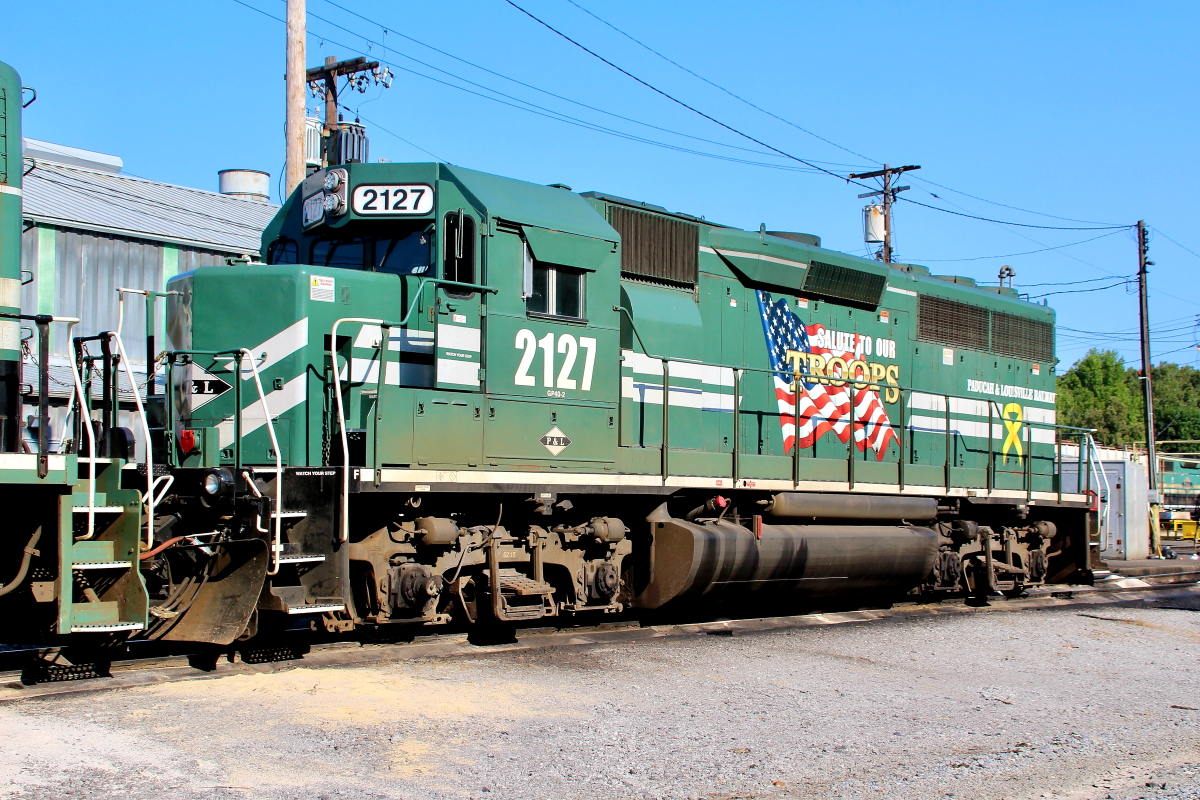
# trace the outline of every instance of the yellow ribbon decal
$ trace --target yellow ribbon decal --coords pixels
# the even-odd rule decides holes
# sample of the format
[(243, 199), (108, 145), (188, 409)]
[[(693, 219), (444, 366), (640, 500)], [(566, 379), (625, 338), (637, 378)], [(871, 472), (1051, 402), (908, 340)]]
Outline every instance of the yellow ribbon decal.
[(1023, 420), (1023, 409), (1018, 403), (1009, 403), (1004, 407), (1002, 417), (1004, 425), (1008, 432), (1002, 446), (1003, 464), (1007, 464), (1010, 449), (1015, 449), (1015, 456), (1019, 466), (1022, 462), (1023, 452), (1020, 434)]

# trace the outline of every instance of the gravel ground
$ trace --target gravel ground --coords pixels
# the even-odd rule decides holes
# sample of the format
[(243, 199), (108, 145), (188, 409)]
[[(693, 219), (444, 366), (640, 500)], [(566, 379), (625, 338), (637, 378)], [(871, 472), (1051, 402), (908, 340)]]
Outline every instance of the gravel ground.
[(586, 800), (593, 798), (1200, 798), (1200, 617), (1194, 609), (1096, 607), (897, 619), (852, 626), (480, 655), (472, 658), (228, 677), (26, 702), (0, 707), (0, 795), (21, 798), (438, 798)]

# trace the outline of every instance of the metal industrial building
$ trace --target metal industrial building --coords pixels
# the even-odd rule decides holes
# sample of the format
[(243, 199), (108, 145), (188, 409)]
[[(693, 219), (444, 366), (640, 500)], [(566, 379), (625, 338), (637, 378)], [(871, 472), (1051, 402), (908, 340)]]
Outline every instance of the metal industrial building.
[[(264, 193), (255, 199), (167, 184), (123, 174), (121, 158), (28, 139), (24, 142), (24, 207), (22, 312), (48, 314), (80, 318), (77, 336), (118, 328), (118, 287), (163, 290), (167, 279), (200, 266), (225, 265), (229, 258), (258, 255), (260, 233), (277, 210)], [(58, 407), (51, 433), (52, 447), (59, 448), (70, 382), (67, 360), (71, 346), (60, 329), (52, 333), (52, 371), (58, 379), (52, 393)], [(132, 367), (145, 375), (144, 308), (142, 298), (126, 298), (123, 328)], [(163, 305), (160, 301), (157, 327), (161, 338)]]

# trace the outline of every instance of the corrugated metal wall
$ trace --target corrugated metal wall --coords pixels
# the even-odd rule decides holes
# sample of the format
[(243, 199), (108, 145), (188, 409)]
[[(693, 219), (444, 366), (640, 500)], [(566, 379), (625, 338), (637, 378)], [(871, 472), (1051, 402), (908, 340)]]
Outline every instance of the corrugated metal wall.
[[(80, 330), (86, 335), (102, 331), (117, 330), (118, 318), (118, 287), (158, 289), (162, 281), (162, 245), (108, 235), (59, 229), (56, 234), (56, 313), (81, 318)], [(123, 333), (132, 341), (132, 337), (143, 332), (145, 324), (141, 298), (126, 298), (126, 309)], [(130, 352), (132, 361), (145, 360)], [(56, 353), (64, 343), (55, 342)]]
[[(164, 254), (169, 248), (178, 250), (177, 274), (202, 266), (224, 265), (226, 256), (222, 253), (73, 229), (55, 229), (53, 314), (77, 317), (82, 321), (76, 329), (77, 335), (90, 335), (107, 330), (116, 330), (118, 318), (118, 287), (162, 290)], [(24, 231), (22, 245), (22, 269), (36, 278), (22, 288), (22, 312), (29, 314), (38, 313), (39, 227)], [(144, 363), (143, 337), (145, 328), (144, 301), (141, 297), (126, 295), (123, 329), (131, 362)], [(70, 346), (64, 336), (52, 336), (52, 352), (56, 355), (68, 355)], [(158, 302), (159, 326), (161, 330), (164, 302)]]
[(178, 272), (175, 274), (181, 274), (205, 266), (225, 266), (229, 254), (205, 251), (189, 248), (179, 247), (179, 253)]

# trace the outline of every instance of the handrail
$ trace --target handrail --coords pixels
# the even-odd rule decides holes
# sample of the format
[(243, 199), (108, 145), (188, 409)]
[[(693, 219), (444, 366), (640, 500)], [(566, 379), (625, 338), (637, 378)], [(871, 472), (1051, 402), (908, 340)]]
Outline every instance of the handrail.
[[(39, 327), (39, 355), (43, 362), (39, 366), (39, 428), (38, 455), (39, 477), (45, 477), (48, 454), (48, 436), (46, 431), (48, 423), (48, 413), (46, 408), (48, 368), (48, 343), (49, 325), (54, 322), (67, 323), (67, 340), (71, 341), (74, 328), (82, 320), (74, 317), (61, 317), (50, 315), (26, 315), (0, 312), (0, 317), (13, 319), (34, 321)], [(96, 452), (94, 431), (88, 414), (86, 427), (89, 444), (88, 515), (86, 533), (81, 539), (91, 539), (95, 532), (95, 464)], [(74, 359), (68, 359), (72, 374), (74, 392), (82, 411), (88, 408), (81, 377)]]
[[(349, 476), (350, 468), (348, 443), (340, 377), (336, 356), (338, 327), (344, 323), (378, 324), (382, 327), (401, 327), (403, 323), (393, 323), (374, 318), (350, 317), (337, 319), (331, 327), (329, 352), (331, 359), (340, 437), (342, 445), (343, 468), (342, 483), (342, 504), (340, 526), (340, 541), (345, 542), (349, 541), (349, 524), (348, 520), (349, 500)], [(387, 352), (381, 352), (379, 369), (377, 375), (377, 383), (381, 388), (386, 381)], [(353, 356), (347, 360), (348, 381), (353, 383)]]
[[(989, 458), (986, 471), (989, 495), (994, 489), (993, 413), (995, 404), (993, 399), (941, 393), (901, 384), (889, 384), (866, 380), (855, 380), (853, 376), (840, 378), (813, 375), (792, 369), (776, 369), (722, 364), (687, 358), (666, 356), (648, 352), (628, 308), (615, 304), (612, 310), (625, 314), (646, 358), (662, 362), (663, 424), (661, 469), (664, 485), (668, 475), (669, 372), (671, 363), (689, 364), (733, 371), (734, 378), (734, 449), (731, 455), (733, 483), (735, 489), (739, 480), (738, 455), (739, 407), (738, 396), (741, 373), (749, 372), (790, 376), (794, 393), (798, 393), (798, 383), (802, 382), (843, 387), (850, 386), (856, 390), (871, 389), (877, 391), (891, 389), (897, 390), (900, 409), (901, 425), (890, 424), (891, 429), (905, 430), (903, 393), (919, 393), (941, 398), (943, 402), (945, 433), (944, 479), (948, 490), (952, 482), (950, 399), (985, 403), (988, 407), (987, 437)], [(1090, 435), (1097, 430), (1031, 420), (1020, 420), (1025, 429), (1025, 448), (1023, 481), (1027, 499), (1031, 498), (1033, 488), (1031, 427), (1050, 429), (1068, 434)], [(847, 462), (847, 482), (851, 489), (854, 484), (854, 455), (856, 448), (854, 410), (854, 401), (852, 396), (850, 402)], [(798, 482), (799, 468), (799, 415), (793, 412), (793, 482)], [(902, 434), (897, 441), (901, 449), (898, 467), (898, 480), (903, 488), (904, 443)], [(864, 453), (869, 445), (864, 438)]]
[(402, 327), (406, 326), (421, 299), (423, 289), (428, 283), (437, 286), (448, 286), (467, 289), (484, 293), (498, 293), (498, 289), (486, 285), (453, 281), (431, 277), (420, 279), (414, 291), (413, 299), (401, 320), (392, 327)]
[[(119, 287), (115, 290), (118, 294), (118, 318), (117, 333), (121, 333), (123, 324), (124, 310), (124, 294), (131, 294), (144, 295), (147, 299), (147, 307), (153, 308), (153, 300), (160, 297), (166, 297), (174, 295), (181, 295), (182, 293), (178, 291), (172, 291), (160, 292), (152, 290)], [(147, 325), (148, 329), (154, 324), (154, 320), (148, 320)]]
[[(173, 364), (174, 357), (180, 355), (192, 357), (197, 355), (230, 358), (235, 361), (230, 370), (234, 372), (233, 381), (235, 390), (235, 411), (233, 416), (235, 425), (235, 471), (242, 472), (241, 457), (241, 435), (243, 412), (240, 399), (240, 390), (243, 368), (243, 358), (248, 361), (259, 399), (263, 409), (264, 419), (273, 448), (276, 474), (275, 489), (276, 490), (272, 555), (273, 564), (267, 575), (276, 575), (279, 569), (279, 554), (282, 543), (281, 525), (283, 468), (281, 450), (259, 371), (256, 356), (247, 348), (224, 350), (177, 350), (167, 351), (168, 363)], [(168, 381), (167, 392), (173, 389)]]
[[(1089, 450), (1089, 465), (1093, 473), (1098, 473), (1099, 478), (1103, 480), (1105, 491), (1104, 495), (1098, 498), (1098, 505), (1103, 502), (1104, 506), (1103, 513), (1098, 516), (1099, 551), (1102, 552), (1108, 549), (1109, 517), (1111, 506), (1109, 499), (1111, 495), (1111, 487), (1099, 453), (1093, 437), (1089, 434), (1087, 438)], [(1094, 453), (1095, 460), (1090, 459)]]
[(124, 314), (124, 302), (126, 294), (144, 295), (145, 299), (146, 374), (147, 398), (155, 394), (155, 369), (156, 359), (154, 351), (155, 347), (156, 315), (155, 311), (157, 299), (161, 297), (177, 296), (183, 293), (174, 290), (163, 292), (153, 290), (119, 287), (115, 290), (118, 294), (118, 323), (116, 331), (118, 335), (122, 334)]
[[(839, 386), (849, 384), (856, 388), (885, 389), (897, 389), (901, 391), (917, 392), (943, 398), (965, 400), (980, 402), (994, 402), (989, 398), (983, 398), (937, 392), (928, 389), (909, 386), (902, 384), (883, 384), (867, 380), (863, 381), (856, 380), (852, 377), (835, 378), (826, 376), (819, 376), (788, 369), (761, 368), (714, 363), (691, 358), (668, 356), (650, 353), (643, 346), (643, 355), (654, 360), (666, 361), (725, 369), (771, 374), (794, 375), (806, 380), (802, 382)], [(1057, 429), (1091, 433), (1095, 433), (1098, 429), (1082, 428), (1030, 420), (1022, 420), (1022, 425), (1033, 425)], [(630, 311), (622, 306), (614, 306), (614, 310), (630, 315)], [(631, 327), (641, 343), (641, 337), (633, 326), (631, 317)]]
[[(95, 490), (97, 449), (88, 400), (86, 396), (78, 366), (74, 358), (68, 358), (71, 370), (79, 412), (81, 418), (80, 427), (86, 431), (89, 445), (88, 450), (89, 473), (88, 488), (88, 513), (86, 534), (80, 540), (89, 540), (95, 535)], [(76, 319), (68, 324), (68, 340), (72, 340), (71, 333), (80, 320)]]
[[(284, 476), (280, 448), (254, 356), (247, 348), (241, 348), (240, 353), (248, 357), (253, 377), (259, 396), (272, 445), (275, 458), (276, 473), (275, 486), (276, 502), (273, 516), (274, 528), (272, 555), (273, 567), (267, 571), (267, 575), (276, 575), (280, 567), (279, 555), (282, 547), (281, 527), (282, 523), (282, 485)], [(238, 374), (235, 379), (241, 381), (241, 359), (238, 358)], [(243, 410), (239, 408), (234, 411), (239, 418), (242, 414)], [(237, 443), (239, 449), (241, 443)]]
[[(49, 421), (49, 347), (50, 325), (54, 322), (64, 322), (68, 324), (68, 339), (79, 319), (72, 317), (56, 317), (52, 315), (40, 314), (31, 315), (9, 312), (0, 312), (0, 318), (6, 319), (31, 321), (35, 323), (38, 333), (38, 433), (37, 472), (39, 479), (47, 477), (48, 471), (49, 441), (48, 437)], [(17, 417), (18, 426), (14, 432), (18, 441), (24, 441), (19, 429), (19, 413)], [(24, 355), (20, 361), (24, 364)], [(0, 435), (6, 432), (0, 429)]]
[(143, 405), (132, 370), (119, 333), (110, 331), (107, 335), (116, 343), (122, 366), (130, 383), (137, 413), (143, 431), (147, 480), (147, 489), (144, 501), (147, 509), (146, 545), (148, 549), (153, 547), (155, 499), (154, 495), (153, 452), (150, 429)]

